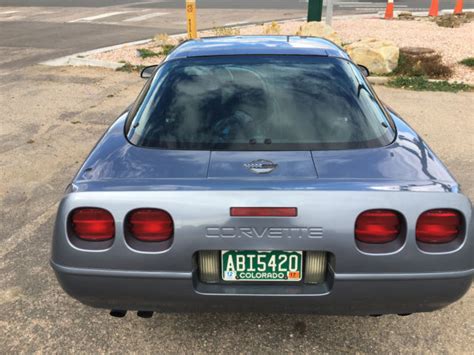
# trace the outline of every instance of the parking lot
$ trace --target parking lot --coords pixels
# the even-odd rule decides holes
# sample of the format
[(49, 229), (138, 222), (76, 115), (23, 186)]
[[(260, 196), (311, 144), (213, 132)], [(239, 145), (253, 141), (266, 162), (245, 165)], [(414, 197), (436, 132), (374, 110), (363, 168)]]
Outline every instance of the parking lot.
[[(439, 352), (468, 353), (474, 342), (473, 316), (474, 312), (474, 293), (472, 288), (464, 298), (448, 308), (432, 313), (407, 316), (359, 317), (335, 317), (311, 315), (247, 314), (157, 314), (150, 320), (141, 319), (131, 312), (123, 320), (110, 317), (107, 311), (88, 308), (68, 297), (60, 288), (48, 263), (53, 221), (56, 207), (65, 187), (97, 140), (108, 126), (136, 96), (143, 82), (137, 75), (110, 71), (105, 69), (59, 68), (32, 66), (9, 76), (8, 80), (0, 78), (0, 104), (2, 115), (0, 130), (0, 226), (0, 352), (150, 352), (232, 352)], [(380, 96), (405, 118), (421, 134), (460, 181), (466, 194), (474, 200), (474, 171), (473, 166), (474, 146), (473, 93), (444, 93), (416, 92), (376, 87)]]

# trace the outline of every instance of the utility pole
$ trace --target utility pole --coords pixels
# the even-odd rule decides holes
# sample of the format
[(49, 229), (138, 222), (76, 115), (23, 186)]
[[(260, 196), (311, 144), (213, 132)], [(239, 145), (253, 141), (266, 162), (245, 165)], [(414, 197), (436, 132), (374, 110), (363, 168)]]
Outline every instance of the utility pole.
[(333, 9), (333, 0), (326, 0), (326, 24), (330, 25), (330, 26), (332, 25)]
[(323, 0), (308, 0), (308, 11), (307, 22), (316, 21), (320, 22), (322, 18)]

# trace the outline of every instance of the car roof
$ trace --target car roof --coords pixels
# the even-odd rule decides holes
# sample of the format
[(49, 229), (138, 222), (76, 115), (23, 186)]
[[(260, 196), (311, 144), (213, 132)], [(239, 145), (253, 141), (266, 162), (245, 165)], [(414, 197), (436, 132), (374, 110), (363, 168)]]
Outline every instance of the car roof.
[(301, 55), (326, 56), (350, 59), (348, 55), (338, 46), (332, 42), (323, 38), (311, 37), (289, 36), (226, 36), (224, 37), (210, 37), (186, 41), (171, 52), (167, 59), (168, 60), (183, 58), (198, 57), (222, 56), (245, 55)]

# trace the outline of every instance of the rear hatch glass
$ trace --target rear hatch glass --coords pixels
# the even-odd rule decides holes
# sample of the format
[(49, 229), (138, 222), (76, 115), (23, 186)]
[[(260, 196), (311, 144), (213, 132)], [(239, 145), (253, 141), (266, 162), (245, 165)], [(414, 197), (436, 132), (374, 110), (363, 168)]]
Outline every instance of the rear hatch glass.
[(259, 150), (320, 150), (366, 148), (388, 145), (394, 138), (394, 131), (388, 118), (374, 94), (355, 65), (345, 59), (313, 56), (280, 56), (232, 56), (180, 59), (167, 62), (158, 70), (148, 91), (139, 105), (127, 132), (128, 139), (134, 144), (140, 146), (167, 149), (254, 151)]

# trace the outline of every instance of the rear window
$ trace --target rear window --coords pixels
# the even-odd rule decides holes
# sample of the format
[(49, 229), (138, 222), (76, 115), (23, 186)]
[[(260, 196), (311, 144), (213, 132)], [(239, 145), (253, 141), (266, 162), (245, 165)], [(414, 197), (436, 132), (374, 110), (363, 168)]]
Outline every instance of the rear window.
[(345, 59), (308, 56), (228, 56), (223, 57), (182, 59), (167, 62), (158, 70), (148, 91), (139, 105), (127, 132), (128, 139), (135, 145), (167, 149), (240, 150), (308, 150), (364, 148), (388, 145), (394, 138), (394, 132), (385, 113), (356, 66)]

